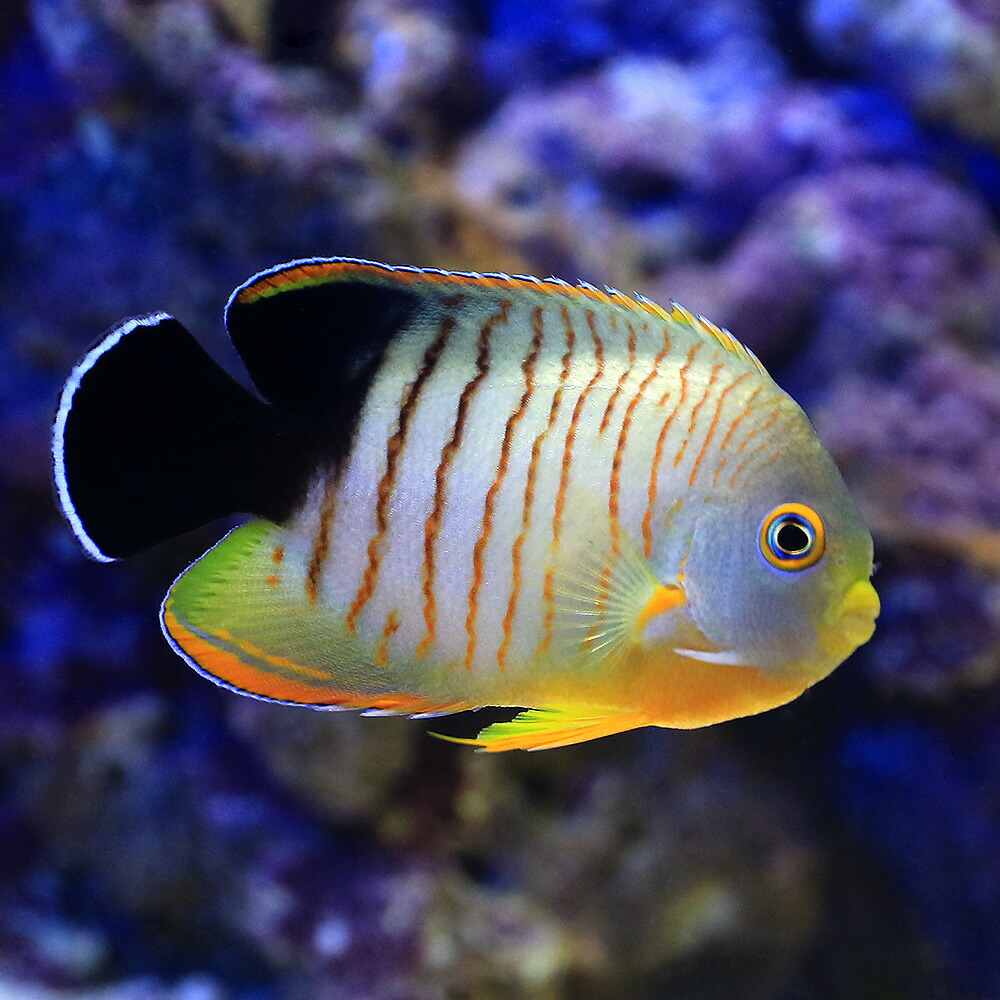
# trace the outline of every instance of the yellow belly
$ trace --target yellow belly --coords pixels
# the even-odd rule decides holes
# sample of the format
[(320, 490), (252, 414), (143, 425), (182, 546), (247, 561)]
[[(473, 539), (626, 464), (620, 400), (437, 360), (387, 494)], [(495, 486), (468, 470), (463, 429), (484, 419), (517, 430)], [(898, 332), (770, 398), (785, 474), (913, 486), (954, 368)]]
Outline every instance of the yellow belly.
[(638, 648), (602, 669), (539, 663), (513, 677), (499, 678), (492, 692), (476, 691), (479, 703), (554, 708), (575, 711), (625, 715), (642, 714), (646, 724), (685, 729), (696, 728), (762, 712), (792, 701), (811, 685), (816, 678), (772, 676), (756, 668), (706, 663), (677, 655), (672, 651)]
[(661, 666), (657, 685), (650, 684), (650, 720), (652, 724), (673, 728), (690, 729), (760, 713), (787, 703), (799, 696), (812, 683), (799, 677), (792, 679), (772, 676), (752, 667), (723, 666), (672, 656), (670, 666)]

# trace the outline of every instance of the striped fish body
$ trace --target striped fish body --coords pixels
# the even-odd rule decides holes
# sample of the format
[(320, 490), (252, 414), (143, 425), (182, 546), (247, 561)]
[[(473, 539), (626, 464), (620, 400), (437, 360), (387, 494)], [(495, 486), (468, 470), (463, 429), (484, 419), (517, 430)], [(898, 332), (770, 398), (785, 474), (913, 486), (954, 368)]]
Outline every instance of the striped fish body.
[[(327, 260), (295, 263), (259, 275), (234, 293), (228, 312), (229, 327), (260, 389), (279, 407), (295, 395), (275, 372), (276, 318), (305, 315), (325, 353), (303, 352), (316, 386), (297, 418), (315, 429), (298, 494), (273, 521), (259, 520), (240, 527), (178, 579), (163, 605), (164, 630), (179, 652), (213, 679), (245, 693), (291, 703), (429, 713), (486, 705), (534, 706), (516, 727), (475, 742), (490, 749), (555, 745), (643, 724), (693, 726), (762, 710), (792, 699), (816, 678), (805, 671), (767, 672), (757, 664), (711, 661), (723, 649), (692, 615), (691, 588), (711, 604), (711, 580), (688, 581), (694, 538), (706, 512), (745, 510), (747, 490), (797, 450), (811, 457), (819, 447), (799, 408), (729, 334), (683, 310), (558, 281), (393, 269), (368, 262)], [(355, 332), (376, 331), (373, 345), (328, 347), (347, 311)], [(346, 383), (323, 382), (333, 364)], [(323, 401), (331, 394), (347, 400), (332, 407)]]

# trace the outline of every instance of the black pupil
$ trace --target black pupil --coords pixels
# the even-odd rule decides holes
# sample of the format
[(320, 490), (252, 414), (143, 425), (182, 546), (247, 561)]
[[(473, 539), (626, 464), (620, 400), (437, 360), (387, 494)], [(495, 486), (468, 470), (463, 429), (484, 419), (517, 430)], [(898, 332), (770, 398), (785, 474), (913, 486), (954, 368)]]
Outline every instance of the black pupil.
[(777, 547), (784, 553), (791, 555), (802, 555), (808, 550), (811, 544), (811, 537), (803, 525), (793, 520), (787, 520), (779, 526), (774, 536)]

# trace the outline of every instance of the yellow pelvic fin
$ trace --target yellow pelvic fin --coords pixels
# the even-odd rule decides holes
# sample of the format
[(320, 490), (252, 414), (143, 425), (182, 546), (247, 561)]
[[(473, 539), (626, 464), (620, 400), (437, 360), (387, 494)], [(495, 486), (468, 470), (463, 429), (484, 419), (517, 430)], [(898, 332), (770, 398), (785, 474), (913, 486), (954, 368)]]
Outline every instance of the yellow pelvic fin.
[(534, 750), (549, 749), (584, 742), (650, 724), (648, 718), (642, 713), (608, 716), (577, 714), (588, 710), (547, 709), (542, 708), (523, 711), (510, 721), (495, 723), (482, 730), (476, 738), (466, 739), (436, 734), (432, 734), (450, 742), (472, 746), (481, 751), (494, 753), (515, 749)]

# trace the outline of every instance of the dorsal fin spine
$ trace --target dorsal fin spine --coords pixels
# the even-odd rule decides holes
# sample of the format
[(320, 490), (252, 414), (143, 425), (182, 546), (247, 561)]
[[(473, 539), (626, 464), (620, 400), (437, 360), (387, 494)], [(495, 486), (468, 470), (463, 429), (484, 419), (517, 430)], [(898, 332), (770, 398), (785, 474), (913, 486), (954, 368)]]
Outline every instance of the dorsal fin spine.
[[(259, 272), (234, 291), (227, 306), (227, 312), (237, 304), (245, 304), (299, 287), (355, 278), (364, 281), (365, 271), (372, 270), (386, 277), (394, 276), (406, 285), (422, 280), (432, 284), (467, 284), (499, 288), (505, 290), (530, 289), (547, 289), (591, 299), (607, 304), (634, 305), (661, 319), (671, 315), (649, 299), (639, 295), (631, 297), (614, 288), (600, 289), (586, 282), (573, 284), (554, 276), (543, 278), (494, 272), (455, 271), (433, 268), (421, 268), (407, 265), (395, 266), (361, 258), (339, 257), (319, 258), (300, 259)], [(279, 281), (279, 276), (316, 268), (317, 274)]]
[(392, 266), (381, 262), (351, 257), (316, 257), (297, 260), (261, 271), (234, 291), (227, 306), (227, 319), (236, 310), (289, 291), (318, 286), (356, 283), (361, 286), (393, 288), (417, 296), (420, 290), (407, 286), (429, 285), (488, 288), (500, 291), (528, 291), (570, 295), (616, 307), (638, 309), (659, 320), (679, 323), (696, 335), (720, 346), (729, 354), (747, 361), (763, 374), (767, 373), (757, 358), (729, 332), (672, 301), (666, 309), (639, 293), (630, 296), (613, 287), (598, 288), (587, 282), (570, 284), (556, 277), (540, 278), (494, 272), (453, 271), (437, 268), (421, 268), (413, 266)]

